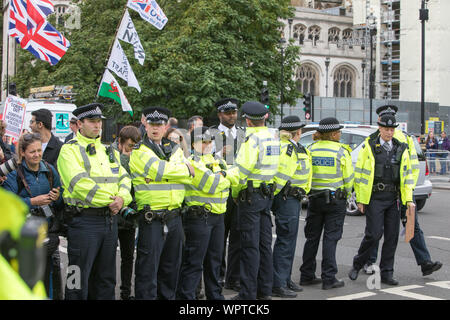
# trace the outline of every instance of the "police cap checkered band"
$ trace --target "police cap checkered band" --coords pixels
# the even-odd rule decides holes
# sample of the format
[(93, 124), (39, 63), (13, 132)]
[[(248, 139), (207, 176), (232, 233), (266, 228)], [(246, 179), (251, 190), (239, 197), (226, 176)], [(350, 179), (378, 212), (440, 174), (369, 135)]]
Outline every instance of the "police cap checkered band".
[(236, 110), (238, 109), (237, 104), (234, 103), (230, 101), (228, 101), (228, 102), (217, 107), (218, 111), (222, 112), (223, 111), (232, 110)]
[(341, 126), (340, 124), (331, 124), (327, 125), (319, 125), (319, 130), (325, 130), (329, 131), (334, 130), (338, 130), (342, 127)]
[(265, 119), (265, 114), (261, 116), (257, 116), (245, 114), (243, 114), (243, 118), (244, 117), (250, 120), (261, 120)]
[(399, 125), (396, 121), (395, 117), (391, 114), (386, 114), (388, 115), (384, 115), (379, 119), (381, 120), (377, 122), (379, 126), (385, 127), (389, 127), (393, 128), (398, 126)]
[(156, 123), (154, 122), (159, 122), (163, 121), (168, 122), (169, 117), (166, 114), (158, 112), (158, 110), (155, 110), (151, 113), (146, 115), (147, 122)]
[(343, 127), (336, 118), (330, 117), (321, 120), (317, 129), (318, 132), (329, 132), (339, 130)]
[(89, 105), (81, 107), (73, 111), (73, 114), (80, 120), (84, 119), (82, 118), (87, 118), (102, 117), (102, 113), (101, 109), (98, 104), (90, 106), (91, 105)]
[(295, 130), (301, 128), (305, 126), (305, 124), (303, 124), (300, 122), (295, 122), (291, 123), (282, 123), (279, 128), (280, 130), (284, 129), (289, 131), (291, 128), (291, 130)]

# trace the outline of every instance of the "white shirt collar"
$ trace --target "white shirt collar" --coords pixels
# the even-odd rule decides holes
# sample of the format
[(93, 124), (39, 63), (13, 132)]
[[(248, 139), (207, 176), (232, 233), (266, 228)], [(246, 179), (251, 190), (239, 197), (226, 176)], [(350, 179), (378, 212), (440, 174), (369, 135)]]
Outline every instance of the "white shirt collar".
[(237, 131), (236, 126), (233, 126), (231, 129), (225, 126), (221, 123), (220, 123), (218, 127), (218, 131), (219, 130), (225, 133), (225, 135), (228, 135), (229, 130), (234, 138), (236, 138)]
[[(381, 137), (380, 135), (380, 145), (383, 146), (386, 141), (384, 141)], [(390, 142), (386, 142), (392, 147), (392, 140), (388, 141)]]

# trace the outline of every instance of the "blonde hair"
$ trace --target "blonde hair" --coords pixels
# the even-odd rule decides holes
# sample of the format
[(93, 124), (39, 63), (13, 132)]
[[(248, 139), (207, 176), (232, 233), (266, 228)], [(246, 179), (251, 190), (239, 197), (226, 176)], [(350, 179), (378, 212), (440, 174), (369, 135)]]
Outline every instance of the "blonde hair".
[(290, 131), (284, 130), (280, 130), (279, 135), (280, 135), (280, 139), (283, 140), (288, 140), (292, 139), (295, 135), (296, 131)]
[(335, 130), (335, 131), (320, 133), (322, 132), (316, 131), (313, 135), (313, 140), (316, 141), (321, 140), (328, 141), (332, 141), (339, 142), (339, 139), (337, 135), (334, 134), (337, 132), (339, 132), (339, 130)]

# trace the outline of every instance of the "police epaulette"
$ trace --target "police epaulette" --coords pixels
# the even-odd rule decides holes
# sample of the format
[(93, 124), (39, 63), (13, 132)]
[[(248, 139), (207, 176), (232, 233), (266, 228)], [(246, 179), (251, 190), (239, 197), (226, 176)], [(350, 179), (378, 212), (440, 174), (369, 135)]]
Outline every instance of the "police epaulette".
[(75, 139), (71, 140), (70, 140), (65, 143), (66, 144), (72, 144), (77, 143), (77, 140)]
[(288, 145), (286, 153), (290, 158), (292, 155), (292, 153), (294, 149), (294, 147), (291, 143), (290, 145)]
[(142, 143), (142, 141), (141, 141), (137, 143), (136, 143), (133, 148), (133, 149), (137, 150), (135, 149), (139, 149)]

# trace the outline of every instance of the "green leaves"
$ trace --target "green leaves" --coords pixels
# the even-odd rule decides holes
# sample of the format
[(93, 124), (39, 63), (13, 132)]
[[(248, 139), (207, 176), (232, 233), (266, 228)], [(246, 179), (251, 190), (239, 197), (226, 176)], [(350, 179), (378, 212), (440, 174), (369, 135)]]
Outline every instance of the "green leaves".
[[(142, 108), (151, 105), (162, 105), (170, 108), (176, 117), (187, 117), (197, 114), (207, 116), (215, 111), (214, 102), (223, 97), (235, 97), (243, 101), (258, 100), (263, 81), (267, 80), (269, 89), (271, 112), (279, 112), (273, 107), (278, 105), (281, 88), (281, 56), (279, 46), (281, 20), (293, 16), (288, 0), (227, 0), (165, 1), (158, 1), (169, 20), (165, 28), (161, 31), (141, 19), (135, 11), (129, 10), (146, 53), (145, 65), (141, 66), (134, 58), (132, 45), (122, 44), (142, 89), (140, 94), (133, 88), (126, 87), (126, 82), (118, 79), (134, 111), (134, 118), (139, 120)], [(126, 0), (90, 0), (78, 2), (81, 9), (81, 29), (66, 31), (65, 35), (73, 44), (57, 66), (53, 67), (44, 62), (35, 60), (27, 51), (19, 49), (16, 81), (20, 95), (28, 96), (30, 87), (50, 85), (74, 85), (74, 91), (78, 93), (76, 104), (81, 105), (94, 101), (107, 61), (108, 53), (124, 10)], [(285, 104), (294, 103), (300, 94), (295, 88), (293, 77), (298, 61), (299, 48), (291, 45), (285, 49), (284, 66)], [(128, 114), (123, 113), (119, 105), (113, 104), (106, 112), (126, 122), (131, 120)], [(110, 99), (98, 98), (100, 102), (111, 105)], [(60, 31), (62, 26), (56, 26)]]

